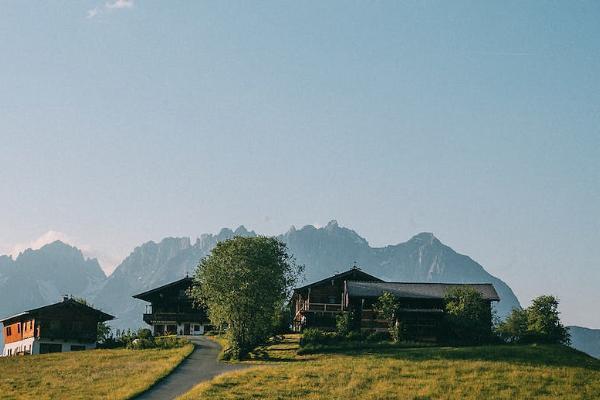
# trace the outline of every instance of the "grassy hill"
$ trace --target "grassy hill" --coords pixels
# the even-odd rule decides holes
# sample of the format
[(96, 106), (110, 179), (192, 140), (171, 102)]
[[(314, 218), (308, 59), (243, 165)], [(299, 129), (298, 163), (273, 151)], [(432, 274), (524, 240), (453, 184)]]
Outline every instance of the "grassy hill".
[(263, 399), (426, 399), (513, 399), (517, 398), (540, 399), (591, 399), (600, 397), (600, 361), (567, 347), (550, 345), (504, 346), (401, 348), (390, 346), (367, 350), (338, 349), (329, 351), (324, 347), (320, 353), (297, 355), (299, 336), (290, 334), (282, 341), (257, 350), (248, 363), (255, 364), (256, 368), (225, 375), (198, 386), (179, 400), (187, 400), (207, 398), (236, 399), (258, 398)]
[(166, 350), (153, 349), (149, 350), (99, 350), (18, 357), (0, 357), (0, 396), (3, 400), (24, 399), (127, 399), (146, 389), (157, 380), (167, 374), (185, 358), (193, 349), (192, 344), (184, 347)]

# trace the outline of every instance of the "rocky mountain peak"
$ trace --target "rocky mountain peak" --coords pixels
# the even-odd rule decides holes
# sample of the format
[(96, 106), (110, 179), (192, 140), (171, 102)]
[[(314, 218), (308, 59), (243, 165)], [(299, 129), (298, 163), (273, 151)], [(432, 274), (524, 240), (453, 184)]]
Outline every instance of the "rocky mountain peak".
[(435, 237), (433, 233), (429, 232), (422, 232), (410, 238), (409, 242), (414, 242), (423, 244), (427, 245), (440, 244), (442, 243)]

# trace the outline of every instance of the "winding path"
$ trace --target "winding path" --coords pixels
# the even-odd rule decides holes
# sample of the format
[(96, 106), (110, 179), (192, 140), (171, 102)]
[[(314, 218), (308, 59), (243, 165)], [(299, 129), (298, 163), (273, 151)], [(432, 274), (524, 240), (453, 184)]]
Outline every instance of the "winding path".
[(209, 380), (222, 373), (244, 368), (247, 366), (232, 364), (227, 364), (216, 360), (220, 350), (220, 345), (204, 337), (193, 337), (189, 339), (195, 346), (194, 351), (177, 367), (166, 377), (146, 391), (134, 398), (137, 400), (167, 400), (174, 399), (190, 390), (199, 383)]

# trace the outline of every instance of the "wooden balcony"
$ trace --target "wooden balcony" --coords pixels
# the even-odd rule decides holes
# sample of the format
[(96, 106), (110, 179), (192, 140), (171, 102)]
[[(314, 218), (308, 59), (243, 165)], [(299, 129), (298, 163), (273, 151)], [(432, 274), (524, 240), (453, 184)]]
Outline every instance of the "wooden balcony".
[(39, 337), (44, 339), (57, 340), (73, 340), (83, 342), (96, 342), (97, 334), (96, 330), (86, 330), (80, 331), (60, 329), (41, 329)]
[(204, 313), (186, 313), (164, 312), (157, 312), (155, 313), (143, 314), (143, 321), (149, 324), (160, 322), (199, 322), (197, 323), (207, 322), (206, 318)]
[(327, 312), (338, 313), (343, 311), (342, 304), (332, 303), (312, 303), (314, 302), (309, 303), (307, 302), (302, 305), (301, 311), (318, 312)]

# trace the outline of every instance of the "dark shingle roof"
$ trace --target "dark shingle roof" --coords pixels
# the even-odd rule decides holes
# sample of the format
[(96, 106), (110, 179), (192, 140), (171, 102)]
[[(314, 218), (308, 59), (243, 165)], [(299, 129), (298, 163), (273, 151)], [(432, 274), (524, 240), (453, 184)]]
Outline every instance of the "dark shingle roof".
[(84, 304), (72, 298), (65, 298), (63, 301), (45, 306), (29, 310), (23, 312), (6, 318), (0, 319), (0, 323), (6, 324), (12, 320), (16, 320), (28, 316), (34, 316), (57, 309), (63, 309), (91, 314), (95, 315), (98, 320), (102, 322), (114, 319), (115, 317), (109, 314), (105, 313), (86, 304)]
[(193, 278), (186, 276), (186, 277), (170, 283), (152, 289), (132, 296), (134, 298), (143, 300), (147, 300), (149, 296), (158, 293), (167, 289), (173, 288), (178, 286), (187, 287), (185, 288), (192, 286), (193, 282)]
[(350, 297), (379, 297), (385, 292), (389, 292), (397, 297), (410, 298), (419, 298), (440, 299), (444, 298), (447, 292), (454, 288), (470, 287), (478, 291), (482, 296), (484, 300), (499, 301), (500, 299), (493, 285), (488, 283), (481, 284), (479, 283), (472, 284), (438, 283), (421, 283), (399, 282), (367, 282), (347, 281), (347, 288)]
[(294, 291), (300, 291), (308, 288), (322, 285), (331, 281), (349, 277), (352, 275), (357, 275), (361, 276), (360, 280), (368, 280), (379, 281), (384, 282), (380, 279), (363, 271), (357, 267), (353, 267), (348, 270), (334, 275), (301, 287), (294, 289)]

